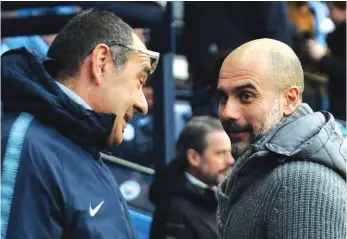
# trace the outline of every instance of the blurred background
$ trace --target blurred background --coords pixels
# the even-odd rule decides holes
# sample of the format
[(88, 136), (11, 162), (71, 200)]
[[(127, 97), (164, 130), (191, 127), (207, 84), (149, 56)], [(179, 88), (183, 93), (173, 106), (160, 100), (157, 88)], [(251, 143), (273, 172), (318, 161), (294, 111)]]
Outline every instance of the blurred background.
[(146, 44), (148, 49), (161, 52), (161, 59), (157, 70), (144, 88), (149, 107), (149, 114), (145, 116), (136, 116), (128, 124), (124, 134), (124, 140), (121, 146), (105, 149), (103, 156), (112, 170), (124, 196), (132, 207), (132, 216), (141, 239), (147, 238), (153, 206), (148, 200), (148, 189), (154, 173), (175, 157), (175, 141), (186, 123), (192, 116), (207, 115), (218, 117), (218, 100), (215, 92), (219, 71), (225, 57), (233, 50), (244, 43), (257, 38), (272, 38), (283, 42), (292, 47), (301, 60), (305, 73), (305, 91), (303, 95), (303, 101), (309, 104), (315, 111), (324, 110), (332, 112), (343, 135), (346, 136), (346, 2), (301, 1), (289, 2), (282, 1), (272, 2), (185, 2), (178, 1), (170, 2), (58, 2), (41, 2), (1, 2), (1, 55), (8, 50), (24, 46), (32, 48), (45, 55), (59, 30), (75, 15), (82, 10), (92, 7), (112, 11), (133, 27), (135, 32)]

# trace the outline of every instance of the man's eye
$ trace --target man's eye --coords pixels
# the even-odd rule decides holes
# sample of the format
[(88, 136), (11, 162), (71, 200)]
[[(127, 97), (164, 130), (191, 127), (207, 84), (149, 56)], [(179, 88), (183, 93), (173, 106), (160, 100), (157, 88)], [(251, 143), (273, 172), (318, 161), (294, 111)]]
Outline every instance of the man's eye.
[(139, 81), (141, 87), (145, 86), (146, 82), (143, 78), (140, 78)]
[(142, 75), (144, 76), (141, 76), (139, 80), (140, 80), (142, 86), (146, 84), (148, 77), (147, 75)]
[(216, 152), (218, 153), (216, 154), (221, 156), (225, 154), (225, 152), (224, 151), (223, 151)]
[(249, 102), (252, 101), (253, 96), (252, 95), (252, 94), (245, 92), (244, 92), (240, 94), (240, 97), (241, 101), (245, 102)]

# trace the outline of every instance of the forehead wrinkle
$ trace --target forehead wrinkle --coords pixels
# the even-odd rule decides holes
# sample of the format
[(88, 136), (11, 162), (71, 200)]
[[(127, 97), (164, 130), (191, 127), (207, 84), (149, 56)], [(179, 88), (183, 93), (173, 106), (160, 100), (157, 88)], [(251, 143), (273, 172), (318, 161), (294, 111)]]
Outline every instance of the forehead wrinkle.
[[(251, 78), (245, 78), (241, 79), (238, 79), (231, 82), (233, 83), (225, 82), (225, 80), (222, 84), (222, 82), (219, 84), (217, 85), (223, 85), (230, 86), (234, 88), (243, 86), (249, 84), (251, 84), (258, 88), (259, 87), (256, 81)], [(237, 83), (241, 81), (242, 81), (241, 83)]]
[(252, 71), (248, 70), (240, 70), (242, 71), (230, 72), (221, 72), (219, 78), (221, 80), (225, 80), (229, 79), (235, 81), (234, 78), (241, 78), (237, 80), (247, 79), (248, 78), (253, 80), (258, 84), (259, 84), (259, 80), (261, 77), (260, 75)]
[[(248, 78), (249, 79), (239, 79), (245, 81), (241, 83), (230, 84), (226, 83), (222, 83), (218, 84), (217, 91), (221, 91), (227, 94), (233, 94), (238, 92), (239, 90), (244, 89), (252, 89), (250, 90), (260, 93), (267, 91), (263, 89), (253, 80)], [(255, 89), (251, 87), (247, 87), (247, 85), (252, 85), (256, 88)], [(240, 81), (238, 80), (237, 80), (233, 82)]]
[(256, 69), (248, 70), (244, 68), (248, 66), (244, 66), (245, 63), (243, 63), (243, 66), (238, 69), (235, 67), (233, 70), (230, 66), (229, 68), (226, 66), (224, 70), (221, 70), (218, 83), (229, 84), (235, 85), (233, 83), (237, 81), (244, 80), (249, 80), (253, 82), (257, 87), (258, 91), (269, 88), (272, 88), (274, 83), (271, 79), (267, 66), (262, 67), (264, 68), (259, 68), (259, 66), (256, 66)]
[(242, 72), (245, 72), (247, 74), (241, 74), (241, 72), (229, 73), (224, 74), (220, 74), (218, 85), (222, 84), (234, 85), (235, 82), (243, 81), (247, 81), (244, 83), (246, 84), (250, 81), (255, 83), (252, 84), (255, 84), (257, 88), (259, 88), (261, 79), (260, 76), (252, 71), (248, 71), (246, 70)]

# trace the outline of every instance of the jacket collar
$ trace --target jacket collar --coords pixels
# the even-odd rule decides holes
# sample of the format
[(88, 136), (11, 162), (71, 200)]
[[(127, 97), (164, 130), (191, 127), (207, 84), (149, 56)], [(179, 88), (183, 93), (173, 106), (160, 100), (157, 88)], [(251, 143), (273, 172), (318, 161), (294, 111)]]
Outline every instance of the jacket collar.
[(258, 159), (261, 158), (271, 164), (277, 162), (282, 163), (289, 160), (295, 160), (315, 162), (330, 168), (337, 172), (344, 178), (346, 177), (346, 143), (342, 136), (340, 131), (336, 129), (334, 117), (330, 113), (323, 111), (317, 112), (313, 112), (311, 108), (306, 104), (301, 104), (293, 114), (287, 117), (282, 120), (262, 138), (250, 147), (237, 161), (232, 171), (238, 171), (243, 168), (242, 172), (247, 169), (258, 169), (255, 171), (259, 172), (261, 167), (267, 168), (266, 163)]
[(102, 113), (87, 109), (70, 98), (56, 83), (56, 82), (46, 70), (45, 65), (50, 59), (25, 48), (18, 48), (20, 49), (11, 50), (3, 54), (1, 58), (2, 98), (4, 112), (8, 111), (17, 112), (26, 112), (31, 114), (46, 124), (57, 129), (61, 133), (83, 147), (90, 149), (96, 152), (107, 145), (107, 141), (112, 130), (117, 115), (110, 113)]
[(78, 104), (84, 107), (85, 109), (92, 110), (92, 109), (80, 96), (70, 89), (64, 85), (58, 82), (56, 82), (56, 83), (65, 94), (71, 98), (69, 99), (71, 99)]

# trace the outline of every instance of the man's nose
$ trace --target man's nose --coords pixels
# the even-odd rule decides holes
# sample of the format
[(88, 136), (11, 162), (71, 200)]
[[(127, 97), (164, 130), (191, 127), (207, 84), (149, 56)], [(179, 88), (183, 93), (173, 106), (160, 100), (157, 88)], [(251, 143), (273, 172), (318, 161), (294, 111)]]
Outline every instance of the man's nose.
[(239, 120), (241, 115), (239, 107), (237, 103), (229, 97), (229, 98), (226, 103), (227, 104), (220, 104), (219, 107), (219, 116), (221, 120), (232, 120), (236, 121)]
[(231, 153), (229, 154), (228, 155), (226, 161), (227, 167), (230, 167), (234, 165), (235, 164), (235, 160)]
[(142, 90), (140, 94), (140, 95), (135, 104), (134, 107), (135, 112), (139, 114), (144, 114), (144, 115), (148, 113), (148, 104), (144, 94)]

